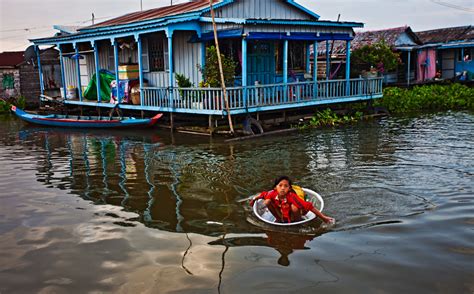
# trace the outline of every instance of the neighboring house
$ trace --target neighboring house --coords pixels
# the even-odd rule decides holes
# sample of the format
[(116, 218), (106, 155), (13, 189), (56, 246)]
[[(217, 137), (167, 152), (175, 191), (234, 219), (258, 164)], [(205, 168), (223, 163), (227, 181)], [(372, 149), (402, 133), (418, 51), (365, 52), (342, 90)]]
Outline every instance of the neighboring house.
[[(213, 44), (213, 25), (208, 0), (198, 0), (166, 7), (132, 13), (88, 27), (71, 30), (59, 26), (60, 34), (54, 37), (31, 40), (36, 46), (55, 45), (60, 52), (62, 78), (65, 92), (68, 85), (78, 88), (78, 99), (66, 99), (65, 103), (93, 107), (115, 107), (110, 103), (104, 103), (109, 97), (95, 97), (91, 100), (84, 100), (83, 91), (96, 73), (96, 88), (100, 88), (99, 72), (103, 69), (111, 71), (119, 78), (117, 89), (137, 78), (139, 82), (140, 100), (127, 101), (126, 85), (123, 93), (113, 89), (112, 94), (118, 95), (119, 108), (127, 109), (212, 115), (222, 115), (226, 113), (222, 90), (218, 88), (197, 88), (203, 77), (198, 67), (205, 66), (206, 49)], [(314, 12), (307, 9), (292, 0), (222, 0), (213, 2), (221, 51), (227, 56), (232, 57), (238, 66), (235, 75), (235, 84), (228, 86), (229, 110), (231, 114), (243, 114), (255, 112), (289, 109), (324, 104), (366, 100), (382, 97), (382, 83), (380, 78), (349, 80), (350, 65), (345, 72), (344, 79), (335, 81), (318, 80), (315, 71), (311, 72), (310, 47), (328, 40), (343, 41), (347, 47), (353, 38), (353, 28), (363, 27), (362, 23), (324, 21)], [(189, 78), (194, 87), (186, 90), (177, 88), (175, 74), (181, 74)], [(350, 53), (345, 58), (350, 62)]]
[(418, 81), (423, 81), (435, 78), (436, 72), (440, 72), (443, 79), (452, 79), (456, 77), (461, 78), (460, 76), (465, 72), (468, 74), (463, 78), (471, 78), (474, 73), (474, 62), (473, 58), (474, 52), (474, 26), (462, 26), (460, 27), (454, 27), (437, 29), (419, 32), (415, 32), (423, 43), (423, 45), (418, 47), (417, 69), (418, 73)]
[(16, 97), (20, 96), (20, 71), (19, 66), (24, 60), (23, 56), (23, 52), (2, 52), (0, 55), (0, 74), (2, 82), (0, 90), (0, 98), (5, 98)]
[[(393, 83), (409, 81), (413, 80), (415, 76), (415, 71), (416, 59), (412, 58), (414, 47), (422, 43), (409, 26), (400, 27), (381, 30), (360, 32), (356, 32), (354, 39), (351, 43), (351, 51), (356, 50), (366, 45), (370, 45), (381, 42), (385, 42), (393, 50), (400, 53), (402, 64), (395, 72), (384, 72), (384, 83)], [(343, 66), (346, 54), (346, 48), (345, 44), (338, 41), (329, 41), (328, 43), (324, 42), (318, 48), (318, 60), (322, 60), (329, 59), (334, 60), (331, 65), (330, 75), (337, 75), (336, 71), (342, 62)], [(353, 60), (354, 63), (358, 62)]]
[[(28, 103), (37, 103), (40, 93), (40, 86), (37, 62), (36, 58), (26, 61), (24, 57), (24, 52), (4, 52), (0, 54), (0, 73), (2, 81), (0, 92), (0, 98), (6, 98), (24, 96)], [(53, 96), (58, 95), (61, 87), (61, 76), (59, 62), (59, 52), (52, 48), (41, 50), (42, 74), (44, 83), (42, 87), (47, 95)]]

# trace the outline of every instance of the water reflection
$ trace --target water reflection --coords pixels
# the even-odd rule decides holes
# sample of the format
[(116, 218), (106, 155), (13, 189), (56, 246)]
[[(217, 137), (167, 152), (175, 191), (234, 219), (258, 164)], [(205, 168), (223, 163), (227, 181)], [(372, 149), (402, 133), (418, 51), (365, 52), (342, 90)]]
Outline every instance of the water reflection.
[[(224, 234), (258, 232), (265, 228), (248, 221), (248, 210), (238, 200), (260, 191), (270, 189), (274, 178), (282, 174), (288, 174), (299, 184), (320, 191), (329, 203), (328, 208), (338, 206), (328, 213), (335, 215), (341, 226), (353, 227), (384, 221), (383, 217), (392, 217), (395, 210), (397, 216), (413, 214), (414, 210), (424, 211), (429, 201), (419, 202), (408, 194), (399, 199), (401, 191), (391, 191), (385, 187), (379, 191), (372, 181), (377, 177), (382, 180), (386, 175), (378, 175), (382, 166), (390, 167), (397, 162), (394, 134), (384, 131), (378, 122), (338, 129), (337, 136), (330, 130), (292, 135), (285, 139), (271, 138), (258, 141), (230, 145), (217, 142), (189, 143), (172, 144), (179, 139), (166, 133), (145, 133), (85, 131), (76, 131), (42, 128), (24, 128), (18, 132), (19, 144), (36, 149), (35, 156), (39, 156), (37, 180), (49, 186), (65, 189), (97, 204), (112, 204), (139, 215), (138, 220), (148, 226), (174, 232), (191, 232), (214, 236), (220, 236)], [(355, 207), (360, 210), (357, 217), (350, 217)], [(304, 233), (315, 233), (319, 228), (314, 226)], [(381, 199), (377, 206), (368, 204), (376, 199)], [(395, 203), (389, 200), (398, 198)], [(389, 177), (398, 176), (392, 173)]]
[[(458, 293), (468, 292), (471, 279), (472, 234), (473, 116), (464, 112), (422, 118), (381, 120), (342, 128), (321, 130), (228, 145), (216, 140), (176, 135), (158, 131), (84, 132), (54, 129), (20, 128), (18, 123), (10, 119), (0, 126), (1, 194), (0, 228), (3, 252), (0, 272), (11, 275), (2, 281), (0, 291), (47, 292), (47, 281), (69, 279), (70, 285), (61, 285), (64, 293), (80, 289), (84, 292), (113, 292), (124, 285), (121, 292), (144, 292), (159, 289), (163, 292), (253, 292), (257, 289), (274, 293), (276, 287), (282, 292), (296, 291), (301, 293), (327, 290), (364, 292), (383, 289), (391, 293), (399, 290), (399, 280), (407, 281), (407, 292), (443, 293), (446, 288)], [(300, 185), (318, 191), (325, 199), (327, 213), (339, 221), (328, 233), (316, 224), (294, 231), (276, 232), (253, 221), (247, 206), (237, 201), (260, 191), (269, 189), (274, 178), (287, 173)], [(443, 277), (443, 288), (431, 282), (434, 275)], [(140, 285), (142, 291), (133, 291), (133, 285)]]
[[(290, 266), (290, 261), (289, 256), (296, 250), (308, 250), (309, 248), (304, 246), (308, 242), (320, 235), (316, 234), (311, 235), (301, 234), (294, 234), (285, 232), (269, 231), (265, 231), (265, 236), (244, 236), (224, 238), (220, 238), (209, 243), (209, 245), (220, 245), (226, 247), (225, 253), (230, 247), (253, 246), (260, 246), (273, 248), (280, 253), (280, 257), (278, 258), (277, 263), (282, 266)], [(223, 253), (223, 261), (225, 255)]]

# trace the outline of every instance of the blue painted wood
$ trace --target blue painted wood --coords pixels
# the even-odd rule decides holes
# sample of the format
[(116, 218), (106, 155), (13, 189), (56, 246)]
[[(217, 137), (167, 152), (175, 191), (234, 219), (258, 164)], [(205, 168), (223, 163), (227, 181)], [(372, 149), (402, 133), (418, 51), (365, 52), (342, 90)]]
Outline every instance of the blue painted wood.
[(139, 71), (139, 77), (140, 101), (140, 105), (143, 105), (143, 95), (144, 97), (143, 90), (144, 85), (143, 68), (143, 64), (142, 55), (143, 51), (142, 44), (142, 38), (139, 34), (138, 37), (138, 41), (137, 39), (138, 46), (137, 51), (138, 49), (138, 57)]
[(409, 87), (410, 83), (410, 79), (411, 65), (411, 55), (412, 55), (411, 51), (408, 51), (408, 64), (407, 79), (407, 84)]
[(118, 48), (119, 50), (118, 43), (118, 42), (115, 38), (113, 43), (114, 51), (114, 67), (116, 78), (116, 95), (118, 103), (119, 104), (121, 103), (120, 90), (119, 92), (120, 86), (119, 88), (120, 83), (119, 72), (119, 55)]
[(350, 96), (350, 79), (351, 61), (351, 54), (350, 50), (351, 46), (351, 42), (350, 41), (346, 41), (346, 71), (345, 75), (346, 81), (346, 96)]
[[(169, 84), (170, 90), (172, 93), (172, 89), (174, 85), (174, 75), (173, 56), (173, 34), (171, 31), (168, 36), (168, 48), (169, 68)], [(173, 105), (173, 102), (172, 95), (170, 95), (170, 105)]]
[(329, 41), (326, 41), (326, 80), (329, 80), (330, 78), (331, 63), (330, 62), (330, 50)]
[(64, 64), (63, 57), (63, 53), (62, 48), (60, 44), (57, 45), (57, 46), (59, 50), (60, 56), (61, 77), (61, 79), (63, 88), (63, 92), (64, 98), (65, 100), (67, 97), (67, 89), (65, 75)]
[(82, 87), (81, 82), (80, 65), (79, 50), (79, 46), (76, 42), (75, 47), (75, 53), (77, 57), (76, 62), (77, 80), (78, 86), (78, 90), (79, 100), (82, 101), (83, 99)]
[[(288, 40), (284, 40), (283, 47), (283, 84), (287, 85), (288, 81)], [(286, 101), (287, 99), (288, 93), (285, 87), (284, 95)]]
[(38, 69), (39, 74), (40, 88), (41, 95), (44, 95), (44, 88), (43, 75), (42, 68), (41, 64), (40, 51), (38, 46), (34, 46), (37, 57)]
[(247, 52), (247, 85), (254, 85), (257, 81), (259, 85), (260, 84), (273, 84), (275, 81), (275, 50), (273, 42), (265, 41), (249, 42), (250, 49)]
[(313, 45), (313, 60), (314, 64), (313, 71), (313, 78), (314, 86), (313, 95), (314, 99), (316, 99), (318, 95), (318, 82), (317, 84), (318, 78), (318, 41), (315, 41)]
[[(317, 86), (314, 81), (283, 84), (279, 84), (242, 87), (233, 87), (228, 89), (229, 101), (232, 115), (240, 113), (274, 110), (289, 109), (296, 107), (303, 107), (315, 105), (360, 101), (382, 97), (382, 78), (374, 79), (354, 79), (350, 81), (350, 94), (346, 95), (346, 80), (319, 81)], [(120, 109), (142, 110), (179, 113), (187, 113), (207, 115), (221, 115), (225, 114), (221, 88), (186, 88), (179, 91), (176, 87), (173, 92), (168, 88), (152, 88), (148, 87), (144, 89), (145, 98), (144, 105), (119, 104)], [(106, 103), (71, 101), (64, 101), (68, 104), (85, 105), (112, 108), (114, 104)], [(243, 93), (248, 93), (248, 102), (246, 106), (242, 101)], [(321, 94), (317, 97), (312, 95), (316, 86)], [(172, 104), (169, 97), (174, 100)]]
[(95, 64), (96, 74), (97, 98), (98, 102), (101, 102), (101, 93), (100, 74), (100, 68), (99, 57), (98, 46), (98, 42), (94, 42), (94, 54)]
[(310, 73), (311, 69), (310, 52), (310, 44), (308, 41), (306, 44), (306, 73)]
[(243, 95), (243, 102), (245, 109), (247, 106), (247, 93), (246, 88), (248, 84), (248, 68), (247, 64), (248, 58), (248, 43), (246, 37), (242, 38), (242, 87), (244, 88)]

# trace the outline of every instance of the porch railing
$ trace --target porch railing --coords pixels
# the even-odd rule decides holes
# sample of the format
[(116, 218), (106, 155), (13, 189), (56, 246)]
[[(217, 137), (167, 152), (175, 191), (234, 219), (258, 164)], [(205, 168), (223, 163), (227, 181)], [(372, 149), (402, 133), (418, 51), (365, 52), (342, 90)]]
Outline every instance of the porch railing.
[[(227, 88), (227, 93), (230, 111), (234, 110), (245, 109), (249, 110), (256, 108), (295, 104), (301, 105), (327, 101), (338, 100), (342, 101), (346, 98), (358, 98), (364, 99), (375, 97), (379, 97), (382, 93), (382, 88), (383, 78), (365, 79), (319, 81), (315, 82), (299, 82), (295, 83), (263, 85), (244, 87), (235, 87)], [(226, 109), (221, 88), (168, 88), (146, 87), (142, 89), (143, 91), (143, 106), (174, 109), (193, 110), (197, 112), (221, 112)]]

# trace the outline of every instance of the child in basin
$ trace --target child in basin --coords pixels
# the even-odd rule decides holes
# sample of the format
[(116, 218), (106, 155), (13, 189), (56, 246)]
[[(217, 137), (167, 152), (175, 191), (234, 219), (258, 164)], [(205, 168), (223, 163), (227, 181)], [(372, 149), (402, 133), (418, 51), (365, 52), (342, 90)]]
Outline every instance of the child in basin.
[(291, 180), (286, 176), (281, 176), (275, 180), (274, 186), (273, 190), (269, 191), (263, 192), (258, 196), (251, 200), (250, 204), (252, 207), (255, 200), (264, 199), (264, 203), (279, 222), (289, 223), (299, 221), (302, 219), (302, 215), (304, 215), (309, 211), (313, 212), (317, 216), (326, 223), (335, 223), (334, 219), (325, 215), (313, 206), (313, 204), (300, 198), (293, 189)]

